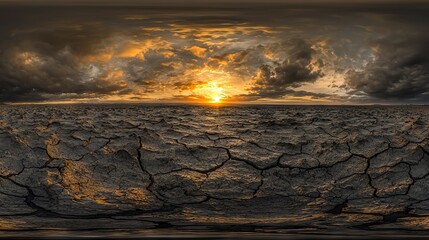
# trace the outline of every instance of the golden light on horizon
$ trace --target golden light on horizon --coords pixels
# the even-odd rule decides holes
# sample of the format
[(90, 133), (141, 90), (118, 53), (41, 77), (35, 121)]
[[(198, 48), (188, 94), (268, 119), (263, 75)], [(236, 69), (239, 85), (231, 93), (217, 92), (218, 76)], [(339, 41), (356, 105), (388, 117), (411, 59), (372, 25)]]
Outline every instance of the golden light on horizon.
[(197, 86), (195, 90), (194, 89), (195, 94), (202, 96), (205, 100), (206, 102), (213, 103), (221, 103), (222, 100), (225, 96), (225, 89), (216, 81), (211, 81), (213, 82), (208, 82), (208, 83)]
[(220, 96), (214, 96), (213, 99), (214, 104), (215, 103), (219, 103), (221, 99)]

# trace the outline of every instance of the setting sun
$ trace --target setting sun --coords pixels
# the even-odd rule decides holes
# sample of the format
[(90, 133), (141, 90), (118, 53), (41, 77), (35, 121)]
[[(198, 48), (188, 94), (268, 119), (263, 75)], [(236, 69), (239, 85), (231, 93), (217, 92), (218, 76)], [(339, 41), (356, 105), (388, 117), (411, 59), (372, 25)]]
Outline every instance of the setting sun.
[(198, 86), (194, 91), (194, 93), (204, 98), (206, 102), (213, 103), (220, 103), (223, 98), (225, 98), (226, 94), (225, 95), (225, 90), (218, 82), (214, 81), (213, 81)]
[(221, 97), (219, 96), (214, 96), (213, 99), (213, 103), (219, 103), (221, 99)]

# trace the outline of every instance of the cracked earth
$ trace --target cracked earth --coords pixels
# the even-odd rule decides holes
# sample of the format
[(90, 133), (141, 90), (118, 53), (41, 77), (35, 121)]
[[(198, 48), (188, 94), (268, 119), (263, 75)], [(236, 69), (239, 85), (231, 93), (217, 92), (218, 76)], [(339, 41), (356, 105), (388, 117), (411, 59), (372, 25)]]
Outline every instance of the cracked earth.
[(118, 229), (155, 229), (237, 231), (265, 231), (291, 233), (351, 231), (355, 232), (376, 231), (425, 232), (429, 225), (429, 107), (391, 107), (373, 106), (369, 107), (257, 106), (242, 107), (122, 105), (82, 105), (78, 106), (0, 106), (0, 231)]

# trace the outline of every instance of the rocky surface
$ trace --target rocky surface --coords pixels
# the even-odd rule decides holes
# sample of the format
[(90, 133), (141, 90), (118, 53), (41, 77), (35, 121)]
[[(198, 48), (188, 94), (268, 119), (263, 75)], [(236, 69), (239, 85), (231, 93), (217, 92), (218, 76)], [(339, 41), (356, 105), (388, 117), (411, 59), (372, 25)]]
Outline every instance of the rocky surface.
[(110, 229), (143, 230), (166, 229), (178, 231), (236, 231), (292, 233), (364, 233), (390, 231), (425, 235), (429, 224), (429, 107), (405, 106), (329, 107), (301, 106), (190, 106), (120, 105), (77, 105), (73, 106), (0, 106), (0, 230), (4, 231), (97, 230)]

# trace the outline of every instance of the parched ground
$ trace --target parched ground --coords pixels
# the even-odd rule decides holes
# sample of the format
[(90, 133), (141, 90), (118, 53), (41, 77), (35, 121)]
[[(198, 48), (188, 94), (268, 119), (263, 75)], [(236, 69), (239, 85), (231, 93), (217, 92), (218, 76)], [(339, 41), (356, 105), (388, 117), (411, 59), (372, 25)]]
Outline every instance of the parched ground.
[(343, 233), (361, 235), (376, 233), (426, 234), (429, 227), (429, 107), (405, 106), (332, 107), (302, 106), (222, 106), (88, 105), (71, 106), (0, 106), (0, 237), (24, 232), (77, 231), (100, 231), (120, 229), (132, 233), (152, 233), (157, 230), (182, 231), (329, 234)]

